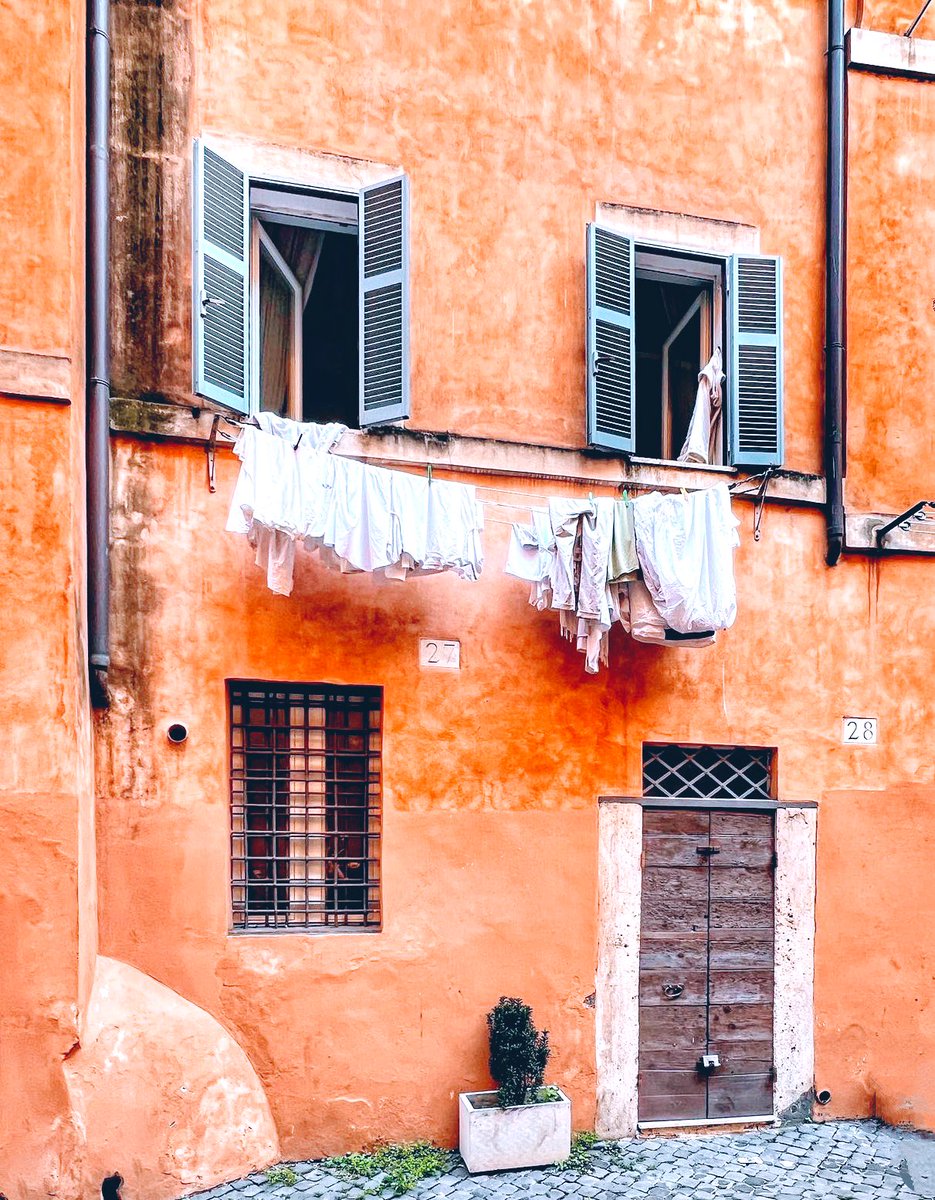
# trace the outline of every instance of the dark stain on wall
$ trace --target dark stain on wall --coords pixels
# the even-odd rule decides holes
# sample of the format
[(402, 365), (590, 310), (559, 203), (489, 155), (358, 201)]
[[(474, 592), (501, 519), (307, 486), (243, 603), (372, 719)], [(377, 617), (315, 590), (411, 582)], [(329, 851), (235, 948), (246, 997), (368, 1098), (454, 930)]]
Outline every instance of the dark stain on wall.
[(175, 402), (191, 402), (191, 247), (190, 214), (193, 42), (191, 20), (177, 0), (114, 0), (112, 8), (113, 97), (111, 146), (113, 299), (112, 304), (112, 389), (115, 395)]

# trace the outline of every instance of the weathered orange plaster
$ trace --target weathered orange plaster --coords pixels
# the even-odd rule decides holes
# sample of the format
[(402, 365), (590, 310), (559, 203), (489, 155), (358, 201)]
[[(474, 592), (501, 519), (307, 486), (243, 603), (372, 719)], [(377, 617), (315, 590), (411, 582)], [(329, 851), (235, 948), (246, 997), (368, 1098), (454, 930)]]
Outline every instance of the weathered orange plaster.
[(934, 786), (929, 782), (870, 791), (835, 791), (825, 796), (819, 820), (816, 965), (816, 1087), (829, 1090), (833, 1099), (816, 1113), (826, 1118), (875, 1116), (890, 1123), (906, 1123), (929, 1130), (935, 1127), (935, 1019), (932, 994), (935, 960), (931, 931), (935, 924), (935, 890), (932, 883), (932, 864), (935, 859)]

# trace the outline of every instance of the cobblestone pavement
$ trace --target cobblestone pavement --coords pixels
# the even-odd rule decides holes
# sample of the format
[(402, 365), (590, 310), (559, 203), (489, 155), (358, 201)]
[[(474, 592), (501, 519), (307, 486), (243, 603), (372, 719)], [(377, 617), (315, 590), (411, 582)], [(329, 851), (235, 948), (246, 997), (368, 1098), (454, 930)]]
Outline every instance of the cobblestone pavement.
[[(916, 1197), (935, 1197), (935, 1138), (891, 1128), (874, 1121), (794, 1125), (720, 1136), (652, 1137), (596, 1144), (583, 1172), (550, 1168), (469, 1176), (456, 1153), (446, 1174), (423, 1181), (409, 1194), (415, 1200), (520, 1200), (540, 1197), (561, 1200), (602, 1200), (606, 1197), (627, 1197), (637, 1200), (833, 1200), (912, 1200)], [(390, 1196), (377, 1190), (378, 1180), (351, 1182), (335, 1176), (321, 1161), (290, 1164), (299, 1179), (292, 1185), (272, 1185), (261, 1172), (199, 1194), (199, 1200), (319, 1200), (356, 1200), (366, 1194)]]

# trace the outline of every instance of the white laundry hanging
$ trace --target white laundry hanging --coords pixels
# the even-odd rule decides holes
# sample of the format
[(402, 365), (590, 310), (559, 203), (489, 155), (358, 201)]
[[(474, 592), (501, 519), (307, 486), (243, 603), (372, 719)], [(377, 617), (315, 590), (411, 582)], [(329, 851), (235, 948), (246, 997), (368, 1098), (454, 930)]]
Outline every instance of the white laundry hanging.
[[(603, 498), (549, 500), (548, 520), (543, 512), (531, 526), (513, 525), (505, 572), (533, 583), (529, 602), (539, 609), (557, 608), (561, 633), (585, 655), (585, 669), (592, 674), (607, 660), (609, 630), (617, 620), (636, 641), (668, 646), (699, 647), (714, 643), (716, 630), (730, 627), (737, 613), (732, 554), (738, 540), (727, 487), (723, 484), (684, 496), (664, 496), (658, 493), (629, 502)], [(637, 565), (642, 568), (642, 578), (635, 578)]]
[(645, 583), (660, 614), (668, 627), (680, 634), (707, 633), (732, 626), (736, 616), (736, 591), (733, 569), (733, 548), (740, 543), (736, 530), (739, 523), (732, 513), (729, 493), (726, 483), (684, 495), (664, 495), (657, 492), (636, 499), (633, 504), (637, 549)]
[(295, 544), (320, 551), (323, 562), (342, 571), (384, 572), (390, 579), (451, 570), (466, 579), (477, 579), (483, 567), (483, 516), (473, 487), (449, 481), (429, 482), (423, 477), (379, 467), (330, 453), (347, 427), (294, 422), (270, 413), (259, 414), (254, 425), (244, 426), (234, 448), (242, 462), (227, 523), (228, 531), (245, 535), (255, 548), (257, 565), (266, 571), (270, 589), (286, 596), (292, 591)]

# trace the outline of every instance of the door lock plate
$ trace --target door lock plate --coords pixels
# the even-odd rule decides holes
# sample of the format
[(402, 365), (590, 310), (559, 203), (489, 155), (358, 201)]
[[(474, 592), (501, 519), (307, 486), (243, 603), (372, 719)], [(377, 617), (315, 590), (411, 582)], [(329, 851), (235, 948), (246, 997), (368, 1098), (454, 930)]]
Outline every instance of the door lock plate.
[(703, 1054), (699, 1059), (696, 1065), (696, 1070), (701, 1074), (706, 1075), (710, 1075), (721, 1066), (718, 1053), (712, 1053), (710, 1054)]

